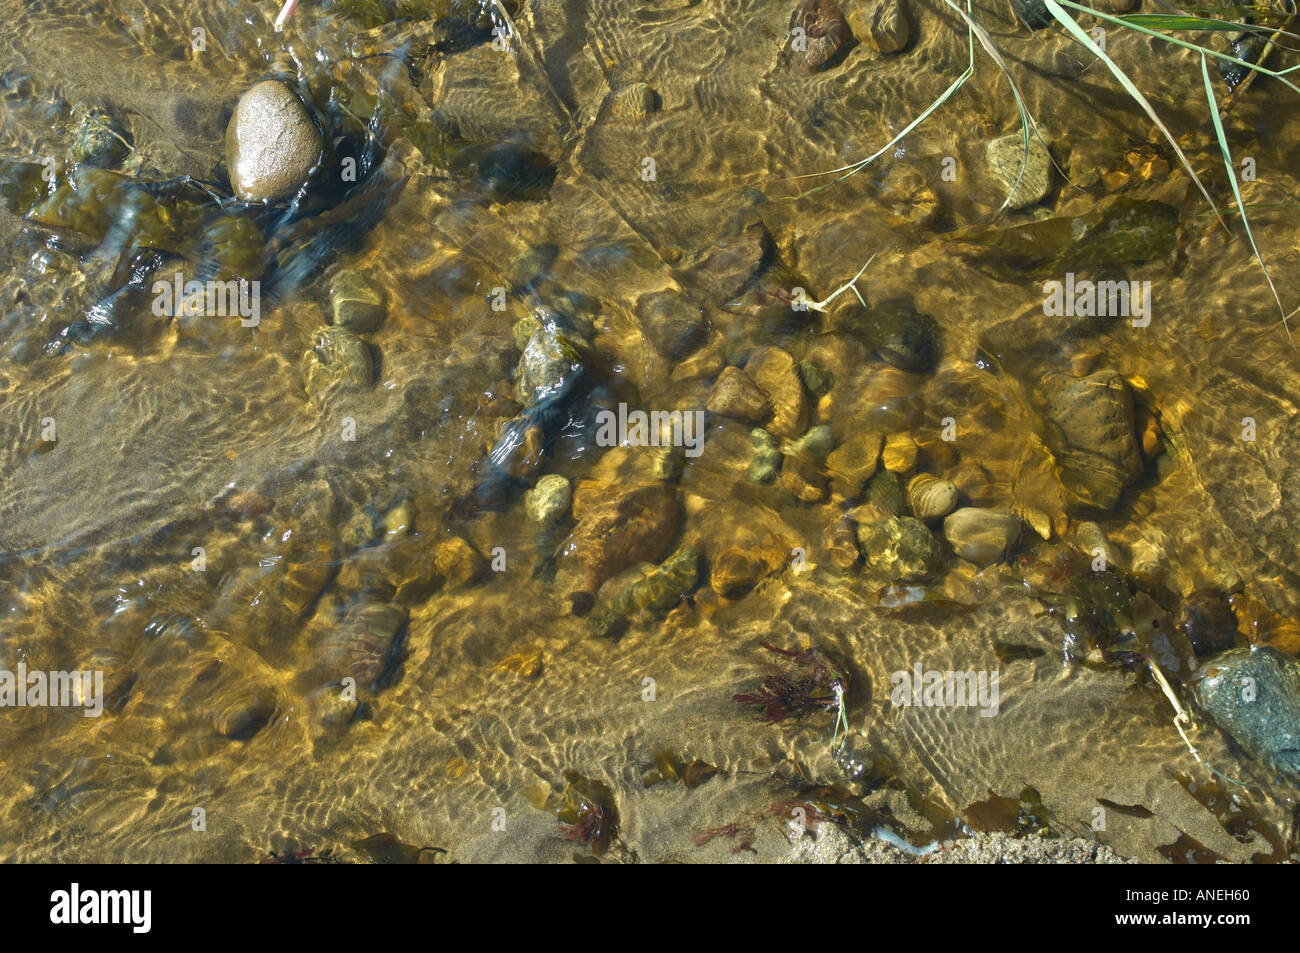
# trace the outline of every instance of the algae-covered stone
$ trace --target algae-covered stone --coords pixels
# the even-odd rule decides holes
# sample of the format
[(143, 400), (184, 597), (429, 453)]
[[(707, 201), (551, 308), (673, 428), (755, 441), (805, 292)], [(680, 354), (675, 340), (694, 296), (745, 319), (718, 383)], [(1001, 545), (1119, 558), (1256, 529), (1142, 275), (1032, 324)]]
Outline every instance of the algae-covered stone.
[(1062, 483), (1077, 503), (1108, 509), (1116, 505), (1125, 487), (1142, 473), (1142, 461), (1137, 442), (1132, 394), (1123, 379), (1113, 371), (1100, 371), (1081, 379), (1054, 373), (1045, 375), (1040, 383), (1048, 427), (1045, 439), (1060, 465)]
[(943, 552), (937, 540), (923, 523), (911, 517), (886, 517), (879, 522), (858, 527), (858, 540), (862, 553), (869, 564), (896, 581), (920, 580), (932, 576), (942, 568)]
[(232, 188), (240, 201), (261, 203), (281, 200), (293, 194), (305, 184), (322, 157), (323, 141), (319, 129), (299, 97), (280, 81), (266, 80), (249, 89), (238, 102), (226, 131), (225, 148)]
[(1300, 661), (1271, 647), (1258, 647), (1253, 649), (1236, 649), (1223, 653), (1203, 667), (1203, 676), (1193, 689), (1196, 701), (1214, 721), (1251, 755), (1292, 778), (1300, 778)]

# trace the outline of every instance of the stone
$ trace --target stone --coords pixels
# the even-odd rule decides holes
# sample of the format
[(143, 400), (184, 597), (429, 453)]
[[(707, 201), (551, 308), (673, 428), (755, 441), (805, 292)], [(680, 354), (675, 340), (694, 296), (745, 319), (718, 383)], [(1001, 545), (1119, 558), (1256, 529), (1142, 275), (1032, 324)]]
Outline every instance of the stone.
[(640, 120), (657, 110), (658, 96), (655, 90), (645, 82), (636, 82), (611, 93), (608, 99), (608, 115), (610, 119), (629, 120)]
[(758, 483), (766, 483), (774, 479), (781, 466), (782, 456), (772, 435), (762, 428), (756, 428), (751, 431), (750, 438), (752, 456), (748, 469), (748, 478)]
[(1205, 665), (1193, 690), (1196, 701), (1212, 720), (1252, 756), (1293, 779), (1300, 779), (1300, 661), (1270, 646), (1236, 649), (1224, 653)]
[(377, 330), (386, 317), (386, 295), (382, 286), (365, 274), (348, 270), (336, 277), (330, 291), (330, 299), (333, 325), (340, 327), (359, 335)]
[(908, 298), (894, 298), (882, 302), (862, 319), (860, 327), (880, 358), (889, 364), (903, 371), (924, 373), (933, 370), (939, 355), (937, 324), (932, 317), (918, 312)]
[(883, 439), (879, 433), (859, 432), (849, 436), (827, 456), (825, 463), (826, 471), (830, 478), (832, 492), (846, 499), (856, 498), (877, 470)]
[(981, 565), (986, 565), (1003, 560), (1018, 540), (1021, 532), (1021, 523), (1019, 519), (1009, 514), (989, 509), (967, 507), (956, 510), (945, 519), (943, 526), (944, 534), (958, 556)]
[(115, 167), (126, 157), (131, 139), (129, 132), (109, 113), (103, 110), (91, 110), (83, 115), (78, 122), (69, 156), (71, 164), (101, 167)]
[(680, 524), (681, 508), (676, 489), (671, 483), (657, 482), (638, 486), (621, 486), (609, 489), (584, 505), (567, 547), (577, 558), (587, 593), (594, 595), (607, 579), (641, 562), (658, 562), (667, 555)]
[(464, 587), (474, 582), (486, 568), (487, 560), (465, 540), (459, 537), (453, 537), (439, 543), (434, 550), (434, 563), (439, 574), (444, 578), (446, 588), (452, 590)]
[(870, 33), (872, 43), (881, 54), (889, 54), (903, 50), (907, 45), (911, 37), (909, 21), (900, 0), (882, 0), (873, 11)]
[(706, 408), (710, 413), (754, 424), (763, 422), (771, 414), (771, 404), (766, 396), (743, 370), (734, 366), (727, 366), (719, 376), (706, 399)]
[(694, 352), (708, 339), (709, 324), (702, 310), (677, 293), (663, 291), (642, 296), (637, 303), (636, 311), (642, 331), (658, 353), (670, 361), (676, 361)]
[(1028, 156), (1026, 160), (1023, 132), (1016, 132), (989, 141), (986, 146), (986, 161), (993, 178), (998, 184), (1000, 197), (1010, 196), (1007, 206), (1012, 209), (1021, 209), (1038, 203), (1046, 197), (1052, 186), (1052, 164), (1050, 155), (1031, 128)]
[(322, 326), (313, 333), (312, 348), (304, 353), (305, 385), (309, 396), (321, 406), (342, 393), (359, 391), (370, 387), (373, 380), (374, 361), (368, 346), (353, 333), (341, 327)]
[(500, 673), (516, 675), (528, 679), (535, 679), (541, 675), (544, 667), (542, 650), (541, 646), (536, 645), (527, 647), (500, 660), (494, 664), (493, 671)]
[(225, 149), (232, 188), (237, 198), (244, 202), (265, 203), (288, 198), (304, 186), (323, 156), (323, 140), (319, 128), (299, 97), (287, 86), (279, 81), (268, 80), (257, 84), (247, 91), (238, 102), (226, 130)]
[(767, 397), (773, 409), (772, 421), (767, 429), (775, 436), (792, 440), (803, 434), (808, 426), (809, 412), (803, 387), (795, 368), (793, 358), (785, 351), (775, 347), (766, 347), (756, 350), (750, 357), (745, 368), (747, 374)]
[(929, 474), (918, 474), (908, 483), (907, 492), (909, 504), (914, 515), (923, 522), (932, 523), (946, 516), (956, 505), (958, 498), (957, 489), (952, 483)]
[(569, 479), (557, 474), (547, 474), (541, 478), (533, 488), (526, 492), (524, 500), (526, 513), (531, 522), (541, 525), (549, 525), (557, 521), (569, 507), (571, 496), (571, 485)]
[(1040, 384), (1044, 416), (1048, 424), (1044, 440), (1059, 464), (1062, 485), (1076, 504), (1110, 510), (1117, 504), (1124, 488), (1142, 473), (1142, 461), (1136, 437), (1132, 394), (1123, 379), (1114, 371), (1100, 371), (1083, 378), (1053, 373), (1045, 374)]
[(735, 598), (749, 591), (769, 572), (765, 560), (738, 547), (730, 547), (722, 552), (713, 562), (710, 572), (710, 584), (714, 591), (725, 598)]
[(858, 540), (861, 551), (868, 564), (895, 581), (918, 581), (934, 576), (942, 568), (943, 552), (937, 540), (923, 523), (911, 517), (887, 517), (877, 522), (858, 527)]
[(1228, 597), (1221, 589), (1201, 589), (1193, 592), (1183, 599), (1178, 611), (1177, 626), (1187, 638), (1198, 658), (1205, 658), (1234, 647), (1237, 635), (1237, 626)]
[(808, 395), (814, 398), (821, 398), (829, 392), (834, 383), (834, 375), (820, 363), (814, 360), (803, 360), (795, 368)]
[(803, 32), (803, 48), (795, 47), (796, 59), (805, 69), (811, 72), (829, 68), (839, 63), (853, 39), (847, 22), (838, 7), (830, 0), (806, 0), (801, 9), (796, 12), (792, 28), (797, 25)]
[(515, 398), (525, 406), (533, 405), (559, 392), (570, 378), (580, 370), (581, 360), (575, 344), (558, 331), (550, 327), (541, 327), (530, 338), (517, 368), (515, 378)]
[(781, 470), (782, 484), (790, 493), (803, 502), (818, 502), (824, 499), (826, 495), (827, 481), (818, 464), (809, 458), (796, 456), (787, 456)]
[(916, 467), (918, 448), (910, 434), (906, 432), (891, 433), (885, 440), (881, 454), (881, 461), (886, 469), (897, 474), (905, 474), (911, 472)]

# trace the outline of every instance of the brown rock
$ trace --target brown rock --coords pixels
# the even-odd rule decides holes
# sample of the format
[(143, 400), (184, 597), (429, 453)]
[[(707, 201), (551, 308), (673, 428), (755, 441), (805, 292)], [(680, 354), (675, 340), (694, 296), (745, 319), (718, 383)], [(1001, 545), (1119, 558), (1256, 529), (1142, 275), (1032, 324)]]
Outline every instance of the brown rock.
[(543, 669), (543, 659), (541, 646), (531, 646), (512, 654), (498, 661), (493, 667), (495, 672), (512, 674), (531, 679), (540, 676)]
[(579, 519), (570, 538), (570, 550), (576, 554), (587, 593), (595, 594), (607, 579), (641, 562), (659, 563), (667, 556), (680, 524), (682, 510), (673, 484), (658, 482), (639, 486), (613, 488), (590, 502), (584, 501)]
[(882, 461), (886, 469), (894, 473), (903, 474), (911, 472), (916, 466), (918, 451), (918, 447), (909, 433), (905, 432), (899, 432), (890, 435), (885, 439), (882, 455)]
[(818, 502), (824, 499), (826, 495), (827, 480), (816, 461), (796, 456), (787, 456), (781, 472), (782, 485), (793, 495), (803, 502)]
[(765, 560), (738, 547), (731, 547), (724, 551), (714, 560), (710, 573), (710, 584), (714, 591), (727, 598), (735, 598), (749, 591), (768, 573), (769, 569)]
[(437, 545), (434, 552), (434, 561), (438, 574), (445, 579), (446, 588), (453, 589), (462, 587), (475, 581), (486, 566), (486, 560), (465, 539), (454, 537)]
[(742, 369), (729, 365), (722, 371), (707, 398), (706, 409), (711, 413), (740, 420), (747, 423), (760, 424), (771, 412), (771, 404), (766, 396)]
[(848, 437), (830, 453), (826, 460), (826, 469), (831, 481), (832, 490), (846, 499), (851, 499), (859, 495), (864, 485), (876, 473), (883, 440), (879, 433), (859, 432)]
[(770, 401), (773, 411), (773, 418), (767, 429), (777, 436), (792, 440), (797, 438), (807, 430), (809, 413), (805, 394), (792, 357), (786, 351), (773, 347), (766, 347), (753, 352), (744, 370)]

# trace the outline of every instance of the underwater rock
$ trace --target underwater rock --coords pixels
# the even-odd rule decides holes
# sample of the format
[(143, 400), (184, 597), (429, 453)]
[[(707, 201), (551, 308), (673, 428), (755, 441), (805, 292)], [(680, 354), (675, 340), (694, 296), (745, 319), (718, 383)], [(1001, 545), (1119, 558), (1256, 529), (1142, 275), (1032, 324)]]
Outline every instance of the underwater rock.
[(816, 461), (806, 457), (787, 456), (781, 469), (781, 479), (783, 487), (798, 499), (804, 502), (818, 502), (826, 498), (827, 478)]
[(784, 451), (787, 456), (808, 460), (820, 463), (826, 459), (834, 444), (832, 429), (828, 424), (821, 424), (811, 428), (796, 440), (792, 441), (785, 445)]
[(1202, 589), (1191, 593), (1183, 599), (1178, 611), (1177, 626), (1187, 638), (1197, 656), (1203, 658), (1232, 648), (1236, 642), (1237, 626), (1227, 595), (1219, 589)]
[(304, 353), (305, 385), (309, 395), (319, 406), (325, 406), (334, 397), (346, 392), (366, 389), (372, 385), (374, 364), (372, 356), (367, 345), (351, 332), (339, 327), (323, 326), (314, 331), (312, 348)]
[(734, 366), (726, 366), (709, 392), (706, 402), (706, 408), (710, 413), (739, 420), (748, 423), (761, 423), (771, 412), (771, 404), (766, 396), (743, 370)]
[(943, 526), (944, 534), (958, 556), (981, 565), (987, 565), (1004, 559), (1019, 538), (1021, 530), (1021, 521), (1009, 514), (988, 509), (967, 507), (955, 511), (946, 518)]
[(210, 716), (210, 723), (215, 731), (227, 738), (234, 740), (248, 740), (270, 721), (277, 707), (274, 693), (267, 690), (261, 690), (250, 693), (244, 693), (233, 697), (221, 699)]
[(357, 335), (373, 332), (383, 323), (386, 313), (386, 295), (382, 286), (367, 275), (349, 270), (341, 273), (335, 280), (330, 290), (330, 299), (333, 325), (343, 328)]
[(831, 0), (807, 0), (792, 21), (792, 32), (795, 26), (803, 29), (802, 41), (794, 46), (796, 57), (806, 71), (814, 72), (837, 64), (853, 40), (848, 24), (840, 10)]
[(350, 607), (341, 622), (329, 629), (322, 637), (321, 664), (331, 675), (333, 681), (348, 677), (355, 678), (358, 687), (373, 693), (382, 688), (392, 673), (401, 654), (407, 619), (407, 610), (381, 602), (360, 602)]
[(736, 598), (748, 592), (770, 571), (767, 562), (762, 556), (750, 553), (739, 547), (732, 546), (726, 549), (715, 558), (710, 569), (710, 585), (718, 594), (728, 598)]
[(954, 509), (958, 499), (958, 491), (952, 483), (929, 474), (918, 474), (908, 483), (907, 490), (908, 501), (914, 515), (923, 522), (932, 523), (944, 517)]
[(1049, 193), (1052, 183), (1052, 165), (1050, 156), (1031, 128), (1027, 159), (1022, 132), (1012, 133), (989, 141), (986, 146), (986, 161), (993, 176), (1000, 186), (999, 197), (1009, 196), (1008, 207), (1013, 210), (1025, 208), (1041, 201)]
[(541, 478), (533, 488), (526, 492), (524, 499), (526, 514), (532, 522), (542, 525), (550, 525), (559, 519), (569, 507), (571, 496), (571, 486), (568, 479), (558, 474), (547, 474)]
[(1040, 383), (1044, 416), (1048, 423), (1045, 441), (1060, 465), (1062, 485), (1077, 503), (1109, 510), (1116, 505), (1124, 488), (1142, 473), (1142, 464), (1135, 431), (1133, 398), (1128, 386), (1117, 373), (1101, 370), (1082, 379), (1055, 373), (1046, 374)]
[(305, 184), (322, 158), (323, 142), (320, 130), (300, 98), (286, 84), (273, 80), (267, 80), (253, 86), (239, 100), (226, 131), (225, 148), (231, 183), (235, 194), (241, 201), (255, 203), (278, 201), (295, 193)]
[(774, 241), (762, 219), (752, 212), (743, 212), (733, 221), (727, 224), (689, 271), (691, 279), (711, 303), (721, 304), (731, 301), (752, 284), (774, 256)]
[(906, 474), (915, 469), (918, 455), (918, 447), (911, 435), (906, 432), (897, 432), (886, 437), (881, 453), (881, 461), (885, 469), (897, 474)]
[(880, 470), (865, 484), (863, 492), (864, 502), (849, 513), (858, 523), (869, 523), (883, 518), (902, 515), (905, 503), (904, 490), (895, 474), (887, 470)]
[(611, 488), (583, 506), (581, 515), (570, 539), (568, 549), (576, 554), (587, 593), (595, 594), (607, 579), (641, 562), (656, 562), (666, 555), (680, 524), (681, 510), (676, 488), (669, 483), (657, 482), (640, 486)]
[(556, 176), (557, 169), (548, 157), (517, 143), (500, 143), (488, 149), (480, 157), (477, 164), (478, 185), (491, 200), (499, 203), (543, 199), (549, 191)]
[(560, 392), (568, 381), (578, 373), (583, 365), (576, 343), (552, 326), (541, 328), (532, 335), (517, 368), (514, 382), (516, 399), (525, 406), (534, 405)]
[(658, 98), (654, 89), (644, 82), (636, 82), (611, 93), (608, 98), (608, 115), (610, 119), (625, 120), (639, 120), (656, 111)]
[(883, 0), (875, 7), (872, 17), (870, 32), (872, 43), (881, 54), (888, 54), (900, 51), (906, 47), (910, 39), (910, 24), (900, 0)]
[(465, 540), (459, 537), (453, 537), (439, 543), (434, 549), (434, 561), (438, 574), (443, 578), (448, 589), (462, 588), (476, 581), (487, 565), (487, 560)]
[(780, 468), (782, 461), (782, 456), (772, 435), (764, 428), (754, 428), (749, 435), (752, 455), (748, 470), (748, 478), (757, 483), (767, 483), (774, 479)]
[(608, 590), (615, 587), (613, 581), (605, 588), (595, 609), (588, 620), (588, 628), (599, 637), (617, 635), (635, 615), (642, 611), (663, 612), (676, 607), (686, 595), (696, 588), (699, 582), (699, 553), (693, 546), (686, 545), (658, 565), (645, 564), (634, 577), (621, 583), (611, 595)]
[(937, 573), (943, 566), (943, 551), (938, 541), (923, 523), (911, 517), (902, 516), (886, 518), (876, 523), (860, 526), (858, 530), (858, 541), (863, 556), (871, 566), (895, 581), (909, 581), (925, 579)]
[(854, 565), (861, 556), (857, 545), (855, 527), (851, 519), (842, 516), (833, 521), (827, 529), (825, 541), (830, 560), (838, 569), (847, 569)]
[(636, 311), (643, 332), (660, 355), (671, 361), (679, 360), (698, 349), (705, 341), (709, 330), (707, 321), (701, 309), (691, 304), (679, 294), (664, 291), (643, 296), (637, 301)]
[(1215, 723), (1241, 745), (1249, 754), (1293, 779), (1300, 779), (1300, 661), (1271, 647), (1259, 647), (1252, 649), (1234, 649), (1217, 657), (1203, 667), (1202, 677), (1193, 689), (1195, 699)]
[(825, 468), (830, 478), (832, 492), (845, 499), (852, 499), (858, 496), (867, 481), (873, 477), (877, 470), (883, 439), (879, 433), (857, 432), (848, 437), (826, 457)]
[(891, 365), (905, 371), (916, 372), (927, 372), (933, 369), (938, 357), (937, 326), (932, 318), (917, 312), (909, 300), (898, 298), (883, 302), (863, 318), (860, 327), (880, 358)]
[(809, 396), (815, 398), (821, 397), (830, 391), (834, 383), (834, 375), (818, 361), (807, 359), (796, 365), (796, 370), (805, 389)]
[(103, 110), (91, 110), (82, 116), (78, 123), (69, 155), (70, 162), (75, 165), (84, 165), (100, 167), (115, 167), (126, 157), (131, 139), (129, 132), (110, 114)]
[(795, 362), (787, 352), (775, 347), (763, 347), (754, 352), (746, 363), (745, 372), (769, 400), (773, 409), (773, 418), (767, 429), (775, 436), (793, 440), (804, 433), (808, 425), (809, 412), (804, 390), (795, 368)]
[(1079, 523), (1076, 528), (1074, 541), (1076, 546), (1087, 555), (1090, 560), (1095, 560), (1100, 556), (1104, 561), (1102, 569), (1109, 567), (1120, 568), (1120, 561), (1116, 558), (1118, 554), (1116, 548), (1110, 543), (1101, 527), (1095, 522), (1085, 521)]

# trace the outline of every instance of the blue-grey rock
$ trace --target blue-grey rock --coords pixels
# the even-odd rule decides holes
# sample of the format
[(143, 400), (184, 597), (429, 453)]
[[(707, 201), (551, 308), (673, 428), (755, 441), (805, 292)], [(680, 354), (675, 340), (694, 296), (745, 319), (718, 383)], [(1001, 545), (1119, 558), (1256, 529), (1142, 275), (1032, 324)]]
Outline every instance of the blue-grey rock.
[(1203, 676), (1194, 689), (1194, 696), (1199, 706), (1250, 755), (1290, 777), (1300, 779), (1300, 660), (1269, 646), (1230, 650), (1207, 663), (1202, 670)]

